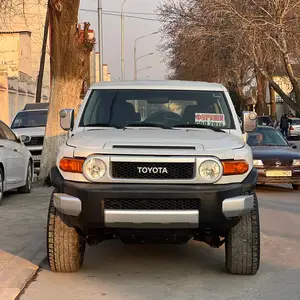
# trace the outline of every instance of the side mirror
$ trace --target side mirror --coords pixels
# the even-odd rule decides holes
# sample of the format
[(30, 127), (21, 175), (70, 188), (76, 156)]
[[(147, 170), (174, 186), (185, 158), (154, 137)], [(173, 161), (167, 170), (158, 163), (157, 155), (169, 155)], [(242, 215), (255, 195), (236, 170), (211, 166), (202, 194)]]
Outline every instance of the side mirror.
[(242, 115), (242, 131), (245, 133), (247, 133), (255, 131), (257, 127), (257, 115), (255, 112), (251, 111), (244, 111)]
[(26, 135), (21, 135), (19, 139), (21, 139), (19, 140), (25, 144), (30, 142), (31, 141), (31, 137)]
[(74, 110), (72, 109), (64, 109), (59, 112), (60, 117), (60, 125), (63, 130), (68, 131), (73, 129), (74, 123)]
[(292, 143), (290, 144), (292, 148), (293, 149), (297, 149), (297, 145)]

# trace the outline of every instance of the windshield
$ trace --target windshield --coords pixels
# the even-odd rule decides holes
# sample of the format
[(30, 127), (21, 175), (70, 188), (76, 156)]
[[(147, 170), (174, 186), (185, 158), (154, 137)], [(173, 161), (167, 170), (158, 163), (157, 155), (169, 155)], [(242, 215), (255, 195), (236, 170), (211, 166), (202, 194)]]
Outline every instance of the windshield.
[(291, 119), (292, 126), (293, 125), (300, 125), (300, 119)]
[(289, 146), (288, 144), (281, 133), (275, 129), (271, 128), (257, 128), (256, 131), (252, 132), (248, 134), (247, 144), (250, 146)]
[(164, 126), (164, 128), (189, 124), (202, 126), (209, 126), (213, 128), (224, 129), (235, 129), (233, 118), (226, 99), (222, 92), (205, 91), (157, 90), (94, 90), (91, 95), (85, 107), (79, 126), (107, 126), (118, 126), (122, 127), (127, 126)]
[(16, 116), (11, 126), (12, 129), (22, 128), (39, 127), (46, 127), (47, 117), (48, 110), (43, 110), (45, 111), (27, 111), (19, 112)]

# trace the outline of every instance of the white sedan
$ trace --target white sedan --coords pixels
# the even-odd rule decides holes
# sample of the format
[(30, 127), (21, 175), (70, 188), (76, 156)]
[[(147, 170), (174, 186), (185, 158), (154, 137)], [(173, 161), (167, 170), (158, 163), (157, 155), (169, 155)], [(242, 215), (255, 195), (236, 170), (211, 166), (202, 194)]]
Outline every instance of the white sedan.
[(21, 193), (30, 193), (31, 189), (33, 174), (33, 162), (31, 154), (27, 148), (22, 142), (30, 137), (25, 136), (17, 137), (9, 127), (4, 123), (0, 120), (0, 205), (3, 199), (3, 192), (13, 189), (17, 189)]

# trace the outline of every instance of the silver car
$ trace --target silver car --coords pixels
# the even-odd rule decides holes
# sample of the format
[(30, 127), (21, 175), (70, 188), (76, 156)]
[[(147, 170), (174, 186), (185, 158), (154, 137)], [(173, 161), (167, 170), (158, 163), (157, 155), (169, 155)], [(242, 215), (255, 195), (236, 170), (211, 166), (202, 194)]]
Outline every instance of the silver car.
[(300, 138), (300, 118), (291, 118), (291, 124), (289, 132), (289, 136), (295, 138)]

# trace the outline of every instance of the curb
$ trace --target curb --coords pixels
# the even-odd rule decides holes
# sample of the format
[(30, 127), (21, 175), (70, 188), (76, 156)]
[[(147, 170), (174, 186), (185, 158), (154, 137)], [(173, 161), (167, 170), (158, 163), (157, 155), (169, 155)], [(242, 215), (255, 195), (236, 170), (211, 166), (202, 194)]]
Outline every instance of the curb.
[(15, 300), (20, 294), (26, 286), (33, 278), (39, 270), (40, 266), (46, 257), (46, 241), (44, 237), (42, 238), (37, 238), (28, 244), (21, 252), (16, 255), (11, 254), (7, 252), (0, 250), (0, 300)]

